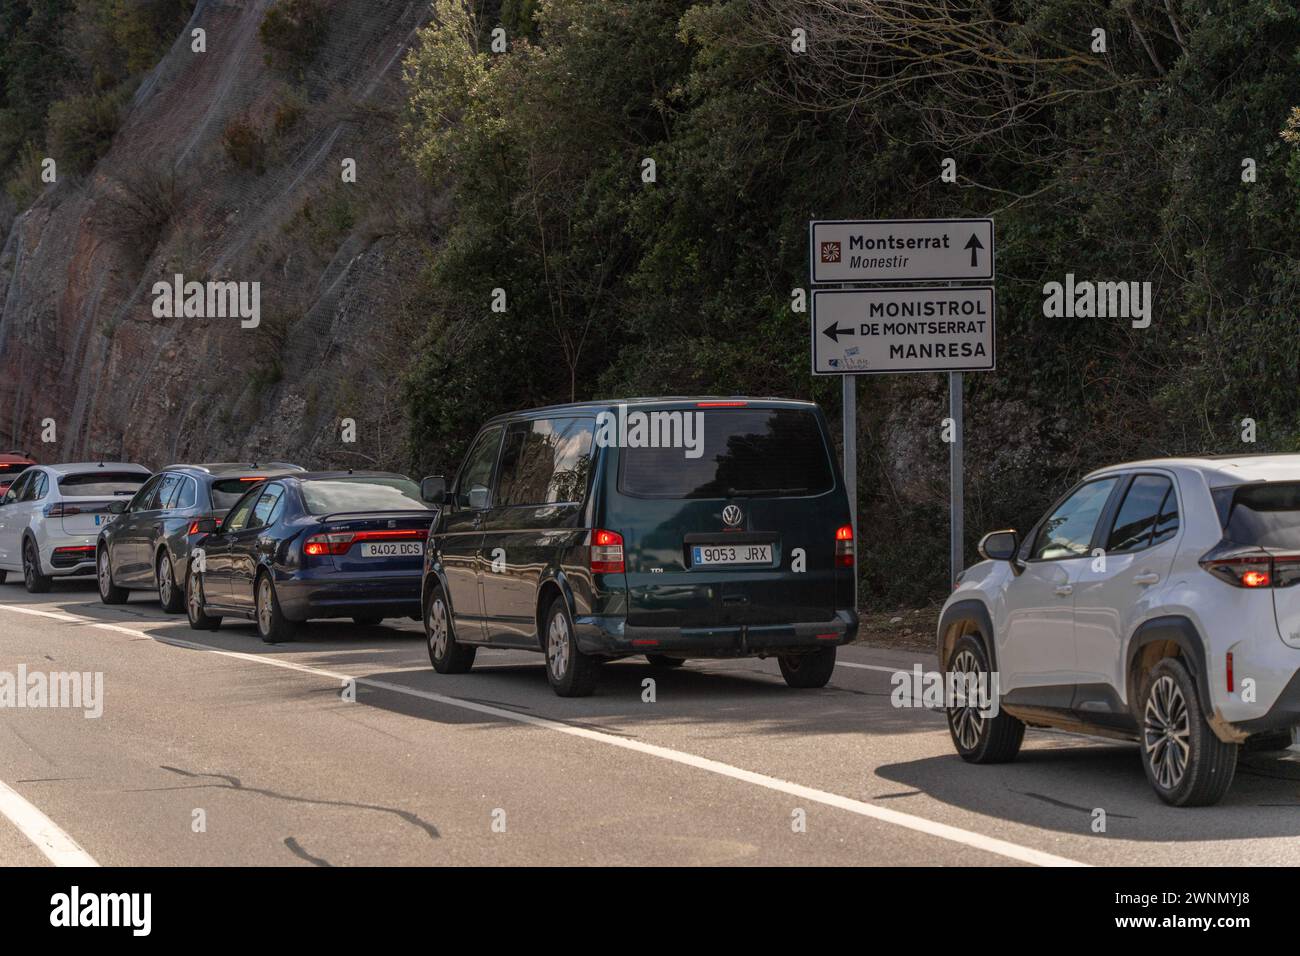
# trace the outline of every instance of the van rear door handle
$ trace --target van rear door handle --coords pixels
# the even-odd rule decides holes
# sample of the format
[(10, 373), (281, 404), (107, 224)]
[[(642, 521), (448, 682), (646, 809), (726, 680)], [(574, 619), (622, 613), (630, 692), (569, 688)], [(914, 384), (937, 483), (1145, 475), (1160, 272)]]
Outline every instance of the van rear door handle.
[(1071, 585), (1066, 584), (1066, 585), (1057, 586), (1055, 589), (1055, 594), (1059, 596), (1067, 596), (1071, 595), (1073, 590)]
[(1141, 585), (1149, 585), (1157, 583), (1160, 578), (1159, 573), (1152, 571), (1145, 571), (1138, 574), (1133, 577), (1133, 583)]

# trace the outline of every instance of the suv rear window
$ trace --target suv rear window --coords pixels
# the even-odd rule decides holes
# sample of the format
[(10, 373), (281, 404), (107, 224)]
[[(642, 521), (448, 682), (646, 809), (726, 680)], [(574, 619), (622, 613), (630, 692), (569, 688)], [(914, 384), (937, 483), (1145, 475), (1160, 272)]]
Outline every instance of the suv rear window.
[(1216, 489), (1212, 492), (1224, 531), (1225, 543), (1237, 545), (1300, 550), (1300, 482), (1271, 482)]
[(59, 478), (59, 487), (63, 497), (98, 497), (133, 496), (150, 476), (134, 473), (117, 473), (97, 471), (85, 473), (76, 473), (65, 475)]
[(621, 450), (620, 491), (637, 497), (704, 498), (817, 495), (829, 491), (834, 483), (830, 452), (816, 415), (799, 409), (734, 409), (687, 409), (680, 414), (702, 414), (701, 455), (691, 458), (682, 447), (626, 447)]
[(427, 510), (434, 507), (421, 499), (419, 486), (408, 478), (348, 477), (333, 479), (321, 479), (302, 482), (301, 489), (307, 510), (314, 515), (348, 512), (406, 510)]

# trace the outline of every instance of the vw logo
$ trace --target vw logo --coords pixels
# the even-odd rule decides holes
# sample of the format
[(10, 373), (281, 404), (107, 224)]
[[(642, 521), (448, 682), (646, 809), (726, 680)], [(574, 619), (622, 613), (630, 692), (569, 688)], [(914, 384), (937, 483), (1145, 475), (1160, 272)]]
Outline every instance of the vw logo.
[(397, 524), (397, 520), (389, 520), (387, 523), (388, 528), (393, 529), (391, 528), (396, 528)]
[(740, 508), (736, 505), (732, 504), (725, 507), (722, 512), (722, 518), (724, 523), (730, 527), (736, 527), (740, 525), (743, 519), (743, 514)]

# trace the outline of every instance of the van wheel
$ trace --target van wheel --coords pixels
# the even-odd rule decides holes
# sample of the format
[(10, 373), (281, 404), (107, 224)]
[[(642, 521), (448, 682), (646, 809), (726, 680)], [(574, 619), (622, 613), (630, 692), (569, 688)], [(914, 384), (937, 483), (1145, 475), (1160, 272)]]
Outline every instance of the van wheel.
[(23, 552), (23, 564), (24, 582), (26, 589), (29, 593), (45, 593), (49, 591), (51, 586), (51, 577), (42, 573), (39, 555), (33, 543), (30, 539), (25, 542)]
[(576, 697), (587, 696), (593, 693), (599, 676), (599, 659), (583, 653), (579, 650), (570, 613), (563, 597), (556, 597), (546, 615), (545, 646), (548, 679), (555, 693), (562, 697)]
[(269, 574), (263, 573), (257, 578), (256, 591), (256, 621), (259, 634), (264, 642), (269, 644), (286, 643), (293, 640), (297, 627), (296, 623), (284, 617), (278, 599), (274, 585)]
[(431, 587), (425, 601), (424, 621), (428, 651), (431, 663), (436, 672), (443, 674), (458, 674), (470, 672), (478, 650), (476, 646), (460, 644), (455, 637), (449, 607), (441, 587), (436, 585)]
[(666, 667), (673, 668), (682, 666), (685, 662), (684, 658), (658, 654), (646, 654), (646, 659), (652, 665), (659, 667)]
[(781, 672), (788, 686), (803, 689), (824, 687), (832, 675), (836, 661), (836, 647), (832, 646), (808, 653), (779, 655), (778, 660)]
[(185, 595), (183, 589), (176, 584), (174, 566), (167, 551), (163, 549), (159, 554), (156, 569), (156, 579), (160, 603), (163, 611), (167, 613), (179, 613), (185, 609)]
[(105, 546), (100, 548), (97, 561), (97, 576), (99, 592), (102, 603), (109, 605), (125, 604), (129, 596), (128, 590), (118, 586), (113, 582), (111, 568), (111, 560), (108, 548)]
[(1195, 683), (1185, 666), (1177, 658), (1165, 658), (1157, 663), (1146, 676), (1140, 698), (1142, 709), (1142, 745), (1143, 767), (1152, 786), (1165, 803), (1178, 807), (1214, 805), (1225, 795), (1233, 780), (1238, 754), (1238, 744), (1221, 742), (1204, 718)]
[(204, 606), (203, 584), (201, 574), (194, 572), (188, 575), (186, 585), (186, 605), (187, 615), (190, 627), (195, 630), (217, 630), (220, 626), (222, 618), (218, 616), (207, 615)]
[[(1025, 731), (1025, 723), (998, 708), (997, 715), (987, 716), (980, 712), (989, 708), (987, 701), (968, 701), (969, 706), (951, 706), (946, 710), (950, 734), (959, 755), (967, 762), (983, 764), (1013, 761), (1021, 746)], [(947, 675), (955, 675), (965, 681), (980, 681), (973, 686), (991, 687), (991, 672), (985, 647), (979, 638), (968, 634), (959, 640), (953, 650), (947, 669)], [(954, 682), (950, 679), (944, 683), (951, 687)]]

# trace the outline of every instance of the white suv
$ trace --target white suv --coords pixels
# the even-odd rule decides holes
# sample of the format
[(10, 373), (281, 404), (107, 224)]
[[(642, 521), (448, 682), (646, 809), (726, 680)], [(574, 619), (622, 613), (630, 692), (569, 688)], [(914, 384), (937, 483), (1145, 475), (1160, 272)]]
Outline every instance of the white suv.
[(1277, 737), (1281, 747), (1300, 741), (1300, 454), (1252, 457), (1163, 459), (1114, 466), (1091, 473), (1059, 500), (1023, 539), (1010, 530), (986, 534), (978, 547), (985, 560), (964, 572), (944, 607), (937, 632), (940, 663), (953, 685), (994, 687), (996, 706), (974, 694), (949, 701), (949, 727), (959, 754), (970, 763), (1010, 761), (1019, 750), (1026, 725), (1055, 727), (1139, 742), (1147, 777), (1162, 800), (1177, 806), (1213, 805), (1227, 792), (1234, 774), (1238, 749), (1248, 738)]
[(53, 576), (94, 575), (98, 529), (117, 516), (109, 510), (114, 501), (131, 498), (151, 474), (144, 466), (127, 463), (80, 463), (74, 464), (30, 466), (14, 482), (0, 500), (0, 584), (10, 572), (21, 571), (27, 591), (34, 593), (48, 591)]

